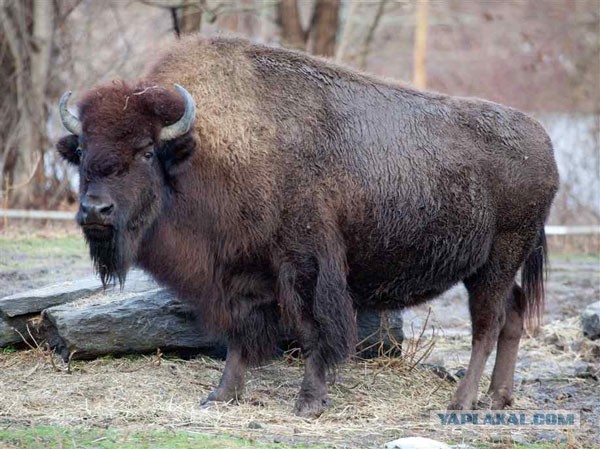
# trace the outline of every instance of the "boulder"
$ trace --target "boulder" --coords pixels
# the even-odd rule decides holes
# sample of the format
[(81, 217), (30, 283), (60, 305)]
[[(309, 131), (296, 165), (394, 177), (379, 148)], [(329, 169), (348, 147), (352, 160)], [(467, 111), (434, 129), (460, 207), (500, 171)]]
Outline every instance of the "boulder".
[[(100, 281), (94, 277), (89, 277), (80, 280), (65, 282), (52, 285), (7, 296), (0, 299), (0, 347), (11, 345), (19, 345), (24, 343), (24, 337), (30, 344), (34, 343), (29, 336), (31, 330), (36, 337), (34, 327), (29, 323), (37, 321), (41, 312), (50, 307), (68, 303), (94, 294), (103, 291), (103, 287)], [(149, 290), (157, 287), (156, 283), (143, 272), (136, 270), (131, 272), (127, 282), (127, 292), (140, 292)], [(108, 291), (120, 291), (109, 287)]]
[(15, 330), (15, 324), (14, 319), (9, 318), (0, 316), (0, 347), (3, 347), (16, 344), (22, 340), (18, 333)]
[(146, 353), (155, 351), (159, 348), (164, 351), (189, 352), (206, 352), (223, 356), (225, 351), (223, 342), (205, 333), (189, 307), (175, 298), (171, 293), (164, 289), (157, 288), (148, 291), (121, 293), (104, 293), (67, 304), (46, 309), (43, 313), (39, 332), (48, 340), (53, 348), (66, 359), (71, 358), (91, 358), (108, 354), (115, 355), (130, 353)]
[(95, 278), (87, 278), (70, 282), (66, 282), (11, 295), (0, 299), (0, 313), (7, 317), (13, 317), (27, 315), (40, 312), (46, 308), (65, 303), (90, 295), (102, 289), (102, 284)]
[(32, 315), (27, 315), (11, 318), (0, 316), (0, 348), (8, 346), (19, 346), (27, 342), (30, 344), (34, 344), (30, 335), (31, 331), (35, 337), (35, 322), (39, 315), (34, 314)]
[(591, 304), (584, 309), (580, 315), (582, 328), (584, 336), (590, 339), (594, 340), (600, 338), (600, 301)]
[(358, 339), (357, 356), (361, 358), (373, 358), (382, 355), (393, 357), (399, 357), (401, 354), (401, 345), (404, 338), (402, 315), (400, 311), (382, 312), (371, 310), (360, 310), (357, 315)]

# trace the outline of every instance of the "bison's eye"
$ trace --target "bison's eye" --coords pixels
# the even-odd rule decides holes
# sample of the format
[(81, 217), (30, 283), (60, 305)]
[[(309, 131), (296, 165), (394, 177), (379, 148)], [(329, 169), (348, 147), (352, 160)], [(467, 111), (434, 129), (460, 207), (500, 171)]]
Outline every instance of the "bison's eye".
[(76, 156), (80, 159), (83, 153), (82, 149), (79, 146), (75, 151)]
[(144, 158), (148, 160), (153, 158), (154, 156), (154, 152), (152, 151), (148, 151), (144, 153)]

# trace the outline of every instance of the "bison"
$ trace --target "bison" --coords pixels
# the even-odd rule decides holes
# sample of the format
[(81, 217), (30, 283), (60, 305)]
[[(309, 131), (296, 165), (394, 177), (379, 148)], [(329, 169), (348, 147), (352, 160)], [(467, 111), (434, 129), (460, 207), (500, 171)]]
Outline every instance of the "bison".
[[(58, 105), (62, 122), (71, 135), (61, 138), (56, 147), (64, 159), (80, 167), (80, 202), (77, 216), (102, 282), (124, 282), (131, 265), (139, 266), (195, 306), (207, 327), (227, 338), (228, 350), (222, 379), (205, 401), (230, 401), (243, 393), (245, 368), (270, 358), (281, 330), (293, 332), (303, 348), (306, 369), (294, 411), (303, 416), (320, 415), (328, 403), (326, 373), (353, 352), (355, 343), (357, 311), (398, 309), (424, 303), (462, 281), (468, 290), (472, 327), (472, 352), (468, 369), (450, 403), (449, 409), (472, 409), (487, 357), (498, 347), (490, 388), (494, 409), (511, 403), (518, 344), (525, 324), (540, 318), (544, 295), (545, 220), (559, 183), (551, 142), (542, 126), (522, 112), (481, 99), (452, 97), (377, 78), (298, 52), (264, 46), (233, 38), (205, 39), (194, 35), (173, 45), (143, 77), (131, 83), (115, 82), (92, 89), (78, 104), (78, 117), (67, 111), (68, 91)], [(522, 270), (521, 287), (516, 282), (517, 271)]]

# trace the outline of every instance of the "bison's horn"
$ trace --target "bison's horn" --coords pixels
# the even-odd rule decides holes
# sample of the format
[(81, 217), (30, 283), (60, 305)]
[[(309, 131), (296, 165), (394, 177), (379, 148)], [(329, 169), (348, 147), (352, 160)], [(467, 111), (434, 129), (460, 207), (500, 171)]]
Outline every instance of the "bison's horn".
[(196, 109), (194, 100), (188, 92), (184, 88), (177, 84), (174, 86), (185, 99), (185, 110), (181, 118), (176, 122), (162, 129), (160, 135), (160, 140), (165, 141), (174, 139), (188, 132), (194, 123)]
[(61, 121), (63, 125), (67, 130), (73, 134), (78, 136), (82, 134), (82, 125), (79, 119), (69, 112), (67, 107), (68, 101), (72, 93), (71, 91), (66, 91), (62, 96), (59, 102), (59, 110)]

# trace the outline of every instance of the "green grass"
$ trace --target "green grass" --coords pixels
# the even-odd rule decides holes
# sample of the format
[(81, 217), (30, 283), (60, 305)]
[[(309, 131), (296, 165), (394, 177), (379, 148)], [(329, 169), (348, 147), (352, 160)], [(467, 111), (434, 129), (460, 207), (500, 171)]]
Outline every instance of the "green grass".
[(17, 350), (17, 349), (10, 345), (3, 347), (0, 351), (0, 353), (5, 354), (11, 354), (16, 352)]
[(67, 235), (51, 238), (32, 237), (14, 238), (0, 237), (0, 269), (25, 270), (39, 268), (45, 266), (51, 260), (67, 258), (76, 259), (83, 259), (88, 257), (85, 243), (82, 237), (78, 235)]
[[(54, 426), (34, 426), (29, 428), (24, 428), (0, 430), (0, 449), (179, 449), (189, 449), (194, 448), (215, 449), (325, 449), (333, 446), (278, 443), (269, 443), (231, 437), (208, 435), (191, 432), (107, 430), (92, 428), (71, 428)], [(519, 444), (477, 443), (473, 447), (480, 449), (494, 449), (500, 447), (504, 449), (565, 449), (568, 445), (549, 442), (524, 445)]]
[(148, 431), (144, 432), (136, 431), (132, 432), (112, 430), (72, 428), (43, 426), (35, 426), (27, 429), (16, 429), (0, 430), (0, 449), (26, 448), (31, 449), (186, 449), (195, 448), (218, 449), (239, 449), (246, 448), (269, 449), (284, 449), (288, 448), (303, 449), (325, 449), (326, 446), (287, 445), (282, 443), (264, 443), (248, 440), (219, 436), (214, 436), (188, 432)]

